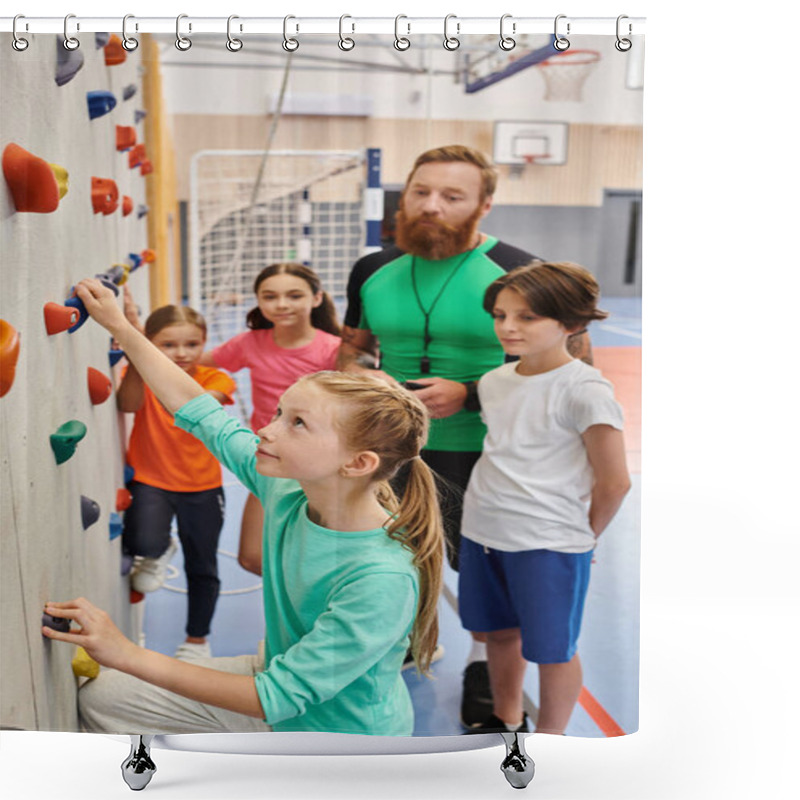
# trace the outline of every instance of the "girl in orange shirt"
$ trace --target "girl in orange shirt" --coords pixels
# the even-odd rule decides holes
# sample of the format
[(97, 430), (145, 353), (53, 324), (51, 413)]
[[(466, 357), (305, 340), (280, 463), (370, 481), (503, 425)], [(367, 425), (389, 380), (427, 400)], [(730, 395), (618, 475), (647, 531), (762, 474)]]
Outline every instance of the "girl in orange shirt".
[[(130, 556), (139, 556), (131, 576), (131, 587), (142, 593), (156, 590), (164, 583), (167, 568), (177, 548), (170, 534), (173, 517), (177, 517), (178, 535), (183, 549), (188, 599), (187, 639), (176, 651), (176, 657), (188, 659), (211, 655), (207, 640), (220, 586), (217, 564), (217, 548), (224, 517), (224, 497), (221, 468), (218, 462), (198, 439), (174, 426), (173, 418), (144, 383), (136, 368), (130, 363), (116, 392), (118, 409), (135, 414), (126, 460), (134, 470), (134, 477), (128, 487), (134, 499), (124, 518), (123, 549)], [(145, 322), (143, 333), (167, 356), (221, 403), (231, 405), (236, 383), (225, 372), (199, 364), (206, 339), (206, 323), (200, 314), (188, 307), (169, 305), (155, 310)], [(125, 287), (125, 315), (141, 329), (133, 300)]]

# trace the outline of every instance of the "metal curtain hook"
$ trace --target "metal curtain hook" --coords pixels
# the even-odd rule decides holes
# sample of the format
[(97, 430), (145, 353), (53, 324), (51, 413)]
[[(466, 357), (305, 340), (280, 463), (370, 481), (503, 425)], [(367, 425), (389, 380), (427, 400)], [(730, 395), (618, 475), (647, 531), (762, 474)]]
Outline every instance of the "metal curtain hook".
[[(191, 40), (181, 34), (180, 25), (182, 19), (188, 18), (188, 14), (179, 14), (176, 19), (176, 38), (175, 45), (178, 50), (182, 51), (186, 51), (191, 48), (192, 44)], [(189, 30), (191, 33), (191, 23), (189, 23)]]
[[(452, 19), (457, 19), (456, 14), (449, 14), (445, 17), (444, 24), (444, 36), (443, 47), (449, 51), (455, 51), (460, 45), (460, 40), (456, 37), (450, 37), (448, 31), (449, 21)], [(460, 24), (457, 20), (456, 25), (456, 34), (460, 33)]]
[[(503, 14), (500, 20), (500, 35), (499, 46), (503, 51), (512, 51), (516, 45), (515, 39), (510, 36), (506, 36), (504, 32), (504, 25), (506, 20), (512, 18), (512, 14)], [(516, 34), (516, 23), (512, 21), (512, 33)]]
[[(25, 19), (24, 15), (19, 14), (14, 16), (12, 26), (12, 47), (19, 52), (26, 50), (29, 45), (29, 41), (26, 39), (19, 36), (17, 32), (17, 21), (20, 19)], [(27, 29), (27, 22), (26, 24), (26, 31)]]
[[(402, 19), (407, 19), (407, 15), (398, 15), (395, 19), (394, 31), (395, 35), (394, 46), (398, 51), (406, 51), (411, 45), (410, 40), (406, 37), (401, 37), (399, 34), (399, 21)], [(410, 23), (406, 23), (407, 30), (407, 34), (410, 34)]]
[[(66, 14), (64, 21), (64, 36), (63, 47), (69, 51), (77, 50), (80, 46), (80, 41), (75, 37), (70, 36), (68, 30), (68, 24), (69, 20), (77, 16), (74, 14)], [(76, 30), (79, 30), (79, 25), (76, 24)]]
[[(128, 14), (123, 17), (122, 26), (122, 47), (127, 51), (133, 51), (137, 49), (139, 45), (139, 41), (135, 38), (127, 36), (127, 21), (134, 18), (132, 14)], [(135, 25), (136, 29), (138, 30), (138, 25)]]
[[(615, 46), (618, 51), (623, 52), (629, 51), (633, 44), (630, 39), (621, 37), (620, 33), (621, 25), (621, 21), (625, 19), (629, 19), (627, 15), (621, 15), (617, 18), (616, 25), (616, 39)], [(632, 35), (632, 26), (629, 21), (628, 26), (628, 35)]]
[[(291, 15), (287, 15), (284, 19), (283, 28), (283, 35), (284, 39), (282, 43), (283, 49), (288, 52), (293, 52), (299, 48), (299, 41), (295, 38), (288, 37), (288, 21), (296, 19), (297, 18)], [(299, 32), (299, 25), (296, 25), (296, 32)]]
[[(345, 14), (340, 17), (339, 22), (339, 40), (338, 45), (341, 50), (345, 51), (349, 51), (353, 49), (355, 45), (354, 40), (350, 37), (345, 37), (343, 34), (343, 24), (345, 19), (352, 19), (351, 15)], [(351, 25), (353, 33), (355, 30), (355, 26), (353, 22)]]
[[(560, 19), (567, 19), (566, 15), (560, 14), (555, 17), (554, 32), (555, 39), (553, 45), (555, 49), (562, 52), (570, 48), (570, 41), (565, 37), (560, 36), (558, 28)], [(570, 23), (567, 21), (566, 28), (566, 33), (570, 34)]]
[(231, 31), (231, 24), (234, 19), (239, 19), (238, 15), (232, 15), (228, 17), (227, 24), (227, 39), (226, 46), (229, 51), (236, 52), (242, 49), (244, 43), (240, 39), (233, 37)]

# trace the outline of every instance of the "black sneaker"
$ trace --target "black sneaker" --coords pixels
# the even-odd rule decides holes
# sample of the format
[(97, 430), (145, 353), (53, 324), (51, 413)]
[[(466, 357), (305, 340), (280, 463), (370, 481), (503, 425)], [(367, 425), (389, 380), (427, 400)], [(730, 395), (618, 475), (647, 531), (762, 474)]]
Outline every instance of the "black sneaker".
[(493, 714), (490, 714), (489, 718), (479, 725), (471, 727), (464, 735), (487, 733), (520, 733), (529, 732), (528, 719), (527, 713), (523, 712), (523, 719), (521, 725), (514, 729), (510, 730), (502, 720)]
[(489, 679), (488, 665), (486, 661), (477, 661), (469, 664), (464, 671), (462, 700), (461, 707), (461, 721), (465, 728), (473, 728), (482, 724), (491, 717), (493, 709), (493, 702)]

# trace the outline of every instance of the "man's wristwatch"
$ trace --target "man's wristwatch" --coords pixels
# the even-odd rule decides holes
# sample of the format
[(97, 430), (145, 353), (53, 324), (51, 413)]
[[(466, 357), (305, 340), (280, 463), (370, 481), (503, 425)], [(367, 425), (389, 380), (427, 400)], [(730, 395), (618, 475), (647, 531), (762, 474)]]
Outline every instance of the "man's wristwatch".
[(478, 391), (478, 381), (470, 381), (468, 382), (462, 382), (462, 385), (466, 387), (467, 393), (463, 408), (469, 411), (481, 411), (481, 406)]

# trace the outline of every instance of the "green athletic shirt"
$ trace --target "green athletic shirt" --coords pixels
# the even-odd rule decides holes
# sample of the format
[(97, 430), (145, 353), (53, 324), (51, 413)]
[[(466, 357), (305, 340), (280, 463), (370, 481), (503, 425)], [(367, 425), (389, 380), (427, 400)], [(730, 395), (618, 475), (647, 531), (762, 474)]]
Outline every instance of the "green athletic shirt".
[(254, 677), (265, 720), (275, 731), (312, 731), (381, 735), (412, 735), (414, 710), (401, 671), (418, 602), (418, 574), (410, 551), (380, 528), (361, 532), (341, 532), (324, 528), (309, 521), (307, 499), (297, 481), (265, 477), (256, 472), (255, 448), (259, 438), (223, 410), (219, 403), (207, 394), (186, 403), (175, 415), (175, 424), (194, 435), (261, 501), (265, 511), (262, 570), (265, 623), (266, 669)]
[[(440, 377), (461, 382), (478, 380), (483, 374), (504, 362), (504, 354), (494, 332), (493, 321), (482, 305), (486, 288), (496, 279), (517, 266), (529, 263), (537, 258), (489, 236), (475, 249), (441, 261), (432, 261), (409, 255), (394, 247), (361, 258), (353, 268), (348, 285), (348, 308), (344, 323), (350, 327), (370, 330), (379, 340), (381, 369), (399, 381), (430, 377)], [(449, 451), (480, 451), (486, 430), (477, 411), (462, 410), (450, 417), (432, 420), (427, 449)], [(419, 303), (429, 312), (429, 331), (432, 338), (428, 348), (431, 368), (427, 376), (420, 371), (420, 361), (424, 351), (425, 317)], [(420, 301), (416, 298), (412, 281), (412, 264)], [(442, 293), (434, 304), (435, 298), (444, 285)]]

